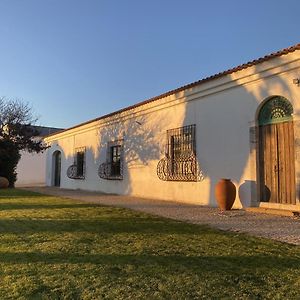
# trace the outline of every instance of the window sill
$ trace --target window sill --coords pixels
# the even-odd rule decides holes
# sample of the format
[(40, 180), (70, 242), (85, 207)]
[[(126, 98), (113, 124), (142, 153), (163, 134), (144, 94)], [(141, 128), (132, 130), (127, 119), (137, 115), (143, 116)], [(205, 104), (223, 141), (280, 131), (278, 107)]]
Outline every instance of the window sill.
[(111, 180), (123, 180), (123, 177), (121, 176), (106, 176), (108, 177), (103, 178), (105, 177), (101, 177), (102, 179)]
[(83, 180), (86, 178), (83, 176), (75, 176), (70, 179)]

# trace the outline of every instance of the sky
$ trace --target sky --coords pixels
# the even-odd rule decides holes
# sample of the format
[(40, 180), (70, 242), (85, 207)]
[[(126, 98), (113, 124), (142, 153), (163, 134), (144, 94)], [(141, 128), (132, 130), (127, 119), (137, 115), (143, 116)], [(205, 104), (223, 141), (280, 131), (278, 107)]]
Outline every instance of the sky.
[(299, 33), (300, 23), (300, 0), (205, 0), (27, 0), (0, 0), (0, 95), (10, 99), (20, 99), (29, 103), (39, 118), (38, 125), (67, 128), (139, 102), (270, 53), (300, 43)]

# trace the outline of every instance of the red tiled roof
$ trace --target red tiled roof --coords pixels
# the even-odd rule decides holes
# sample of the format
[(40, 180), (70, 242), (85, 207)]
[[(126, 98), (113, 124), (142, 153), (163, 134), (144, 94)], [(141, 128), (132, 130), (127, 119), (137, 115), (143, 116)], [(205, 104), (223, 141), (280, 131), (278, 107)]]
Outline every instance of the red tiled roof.
[[(233, 73), (247, 68), (269, 60), (276, 57), (282, 56), (300, 49), (300, 43), (295, 45), (270, 54), (264, 56), (260, 58), (250, 61), (246, 63), (224, 71), (202, 79), (194, 82), (169, 91), (154, 97), (124, 108), (102, 116), (82, 123), (61, 131), (59, 133), (72, 129), (85, 125), (89, 123), (97, 121), (121, 113), (125, 111), (130, 110), (143, 105), (171, 95), (193, 87), (198, 85)], [(56, 133), (48, 135), (49, 136), (56, 135), (54, 134)]]

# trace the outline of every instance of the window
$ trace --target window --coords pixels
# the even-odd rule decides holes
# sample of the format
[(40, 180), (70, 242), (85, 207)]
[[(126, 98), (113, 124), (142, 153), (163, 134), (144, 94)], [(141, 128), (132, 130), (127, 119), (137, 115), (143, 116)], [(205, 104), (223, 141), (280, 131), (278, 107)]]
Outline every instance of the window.
[(99, 167), (98, 173), (99, 177), (103, 179), (118, 180), (122, 180), (123, 178), (123, 140), (116, 140), (118, 141), (114, 141), (108, 142), (107, 147), (107, 153), (106, 162), (101, 164)]
[(174, 161), (178, 160), (180, 157), (187, 156), (191, 155), (196, 153), (195, 134), (195, 125), (190, 125), (184, 127), (168, 130), (167, 131), (168, 151), (167, 155)]
[(85, 179), (85, 147), (80, 147), (82, 148), (77, 148), (75, 149), (74, 162), (67, 170), (67, 176), (72, 179)]
[(76, 177), (80, 178), (84, 177), (85, 165), (85, 150), (83, 149), (77, 149), (76, 152), (76, 163), (75, 163), (77, 167)]
[(157, 166), (157, 173), (158, 177), (162, 180), (171, 181), (199, 181), (203, 179), (203, 175), (198, 166), (196, 155), (196, 137), (195, 139), (196, 126), (195, 124), (186, 126), (169, 130), (167, 130), (167, 138), (166, 153), (164, 158), (160, 160)]
[(117, 145), (115, 146), (111, 146), (110, 153), (111, 151), (111, 176), (120, 176), (121, 174), (121, 145)]

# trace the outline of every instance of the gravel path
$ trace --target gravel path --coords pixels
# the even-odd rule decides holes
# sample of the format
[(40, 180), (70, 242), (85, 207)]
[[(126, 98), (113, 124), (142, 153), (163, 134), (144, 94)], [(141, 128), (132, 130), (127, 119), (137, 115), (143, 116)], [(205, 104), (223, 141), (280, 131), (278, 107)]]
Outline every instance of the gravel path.
[(51, 187), (32, 187), (25, 189), (45, 194), (68, 198), (107, 205), (127, 208), (165, 217), (179, 220), (197, 224), (205, 224), (223, 230), (228, 230), (236, 232), (242, 232), (261, 237), (263, 237), (293, 244), (300, 245), (300, 218), (279, 216), (257, 213), (247, 212), (243, 210), (233, 210), (224, 212), (220, 212), (217, 208), (213, 208), (204, 206), (167, 201), (149, 199), (127, 196), (112, 195), (95, 192), (90, 192), (78, 190), (70, 190)]

